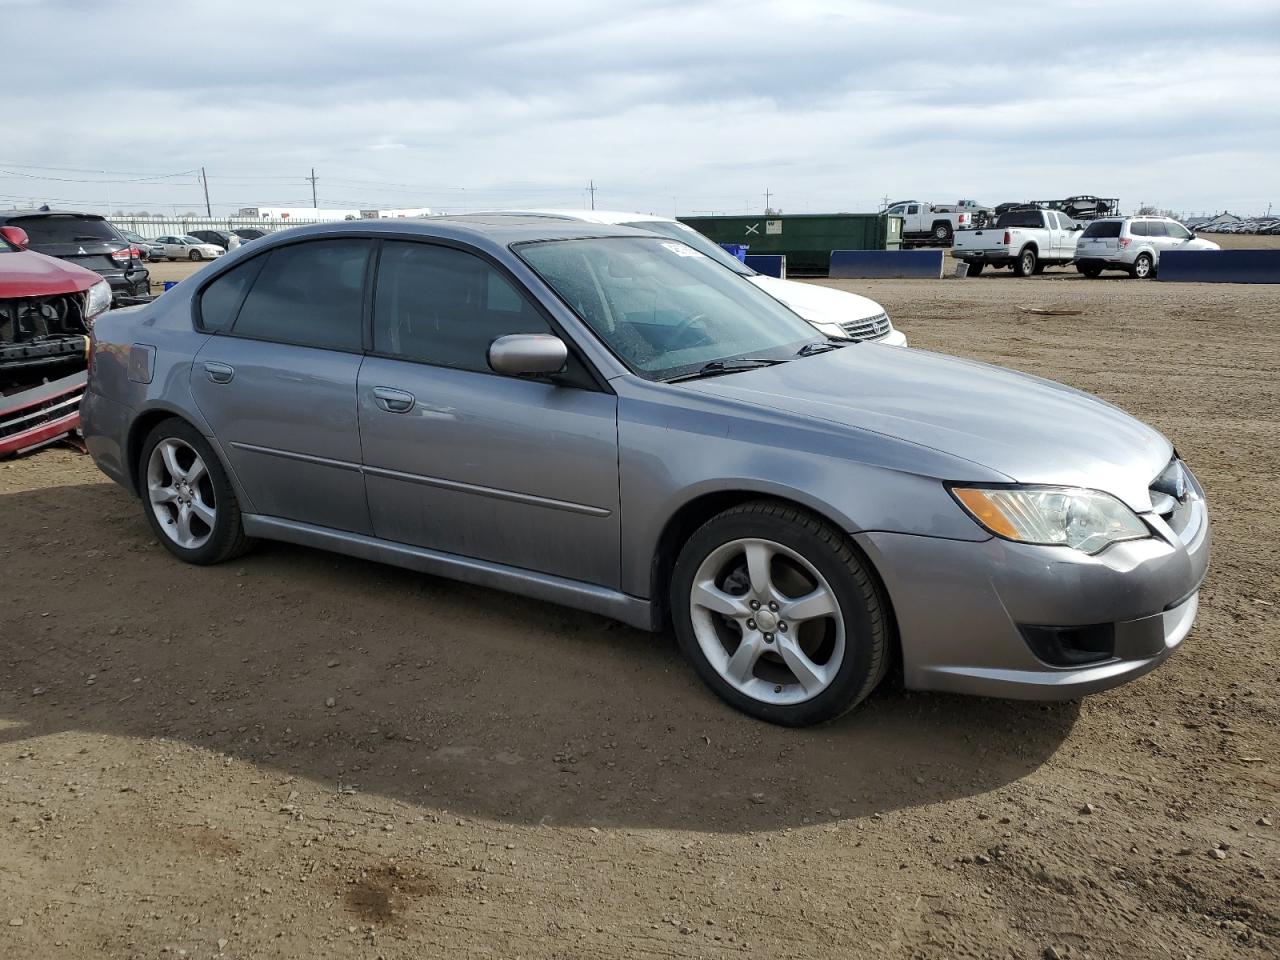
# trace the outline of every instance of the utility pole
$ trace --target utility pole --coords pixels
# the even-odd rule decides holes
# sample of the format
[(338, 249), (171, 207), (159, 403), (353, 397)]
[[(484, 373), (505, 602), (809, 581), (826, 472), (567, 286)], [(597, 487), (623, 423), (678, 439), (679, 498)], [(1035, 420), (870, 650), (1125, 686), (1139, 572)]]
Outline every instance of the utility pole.
[(771, 193), (766, 187), (765, 196), (765, 212), (767, 215), (770, 211), (770, 203)]
[(207, 175), (203, 166), (201, 168), (201, 177), (203, 185), (207, 216), (211, 218), (212, 217), (207, 180)]
[(318, 209), (318, 204), (316, 196), (316, 183), (317, 179), (314, 168), (311, 168), (311, 175), (307, 178), (311, 183), (313, 199), (313, 209)]
[(595, 210), (594, 199), (596, 190), (593, 180), (589, 180), (589, 184), (588, 191), (590, 195), (590, 209)]

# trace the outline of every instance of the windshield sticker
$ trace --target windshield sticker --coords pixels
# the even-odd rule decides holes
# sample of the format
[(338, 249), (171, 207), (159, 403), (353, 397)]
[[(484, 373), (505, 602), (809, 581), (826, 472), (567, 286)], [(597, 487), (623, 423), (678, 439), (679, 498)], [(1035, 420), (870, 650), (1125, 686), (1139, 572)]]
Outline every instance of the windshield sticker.
[(696, 257), (703, 256), (699, 252), (681, 243), (675, 242), (662, 242), (661, 246), (682, 257)]

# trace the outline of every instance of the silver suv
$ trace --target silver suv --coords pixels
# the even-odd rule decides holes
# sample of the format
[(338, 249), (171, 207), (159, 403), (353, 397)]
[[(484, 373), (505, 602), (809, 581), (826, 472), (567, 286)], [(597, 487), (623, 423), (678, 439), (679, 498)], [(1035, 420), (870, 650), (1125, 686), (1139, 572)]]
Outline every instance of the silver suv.
[(1175, 220), (1164, 217), (1142, 216), (1136, 217), (1098, 219), (1087, 225), (1077, 243), (1075, 259), (1078, 271), (1088, 277), (1098, 277), (1103, 270), (1124, 270), (1134, 278), (1143, 279), (1153, 276), (1158, 268), (1161, 252), (1173, 249), (1200, 250), (1219, 250), (1219, 244), (1198, 238), (1193, 232)]

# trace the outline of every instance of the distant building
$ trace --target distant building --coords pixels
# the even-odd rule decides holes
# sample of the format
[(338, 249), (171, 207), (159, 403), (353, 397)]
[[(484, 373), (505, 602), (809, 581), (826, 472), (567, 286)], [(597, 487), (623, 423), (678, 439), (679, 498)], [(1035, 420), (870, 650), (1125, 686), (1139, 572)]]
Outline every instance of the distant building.
[(293, 207), (248, 207), (239, 209), (238, 215), (244, 217), (277, 221), (339, 221), (361, 219), (362, 211), (358, 209), (336, 209)]
[(423, 208), (380, 209), (360, 210), (361, 219), (379, 219), (416, 218), (430, 216), (432, 212), (430, 208), (422, 207)]

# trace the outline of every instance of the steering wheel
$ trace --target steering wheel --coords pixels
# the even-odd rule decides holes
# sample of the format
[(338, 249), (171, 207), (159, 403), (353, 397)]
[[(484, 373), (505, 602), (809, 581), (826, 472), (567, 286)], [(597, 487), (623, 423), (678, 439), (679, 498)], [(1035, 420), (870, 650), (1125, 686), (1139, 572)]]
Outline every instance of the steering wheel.
[(680, 337), (694, 324), (706, 318), (706, 313), (699, 313), (691, 316), (679, 323), (671, 332), (668, 337), (668, 345), (673, 346), (677, 343)]

